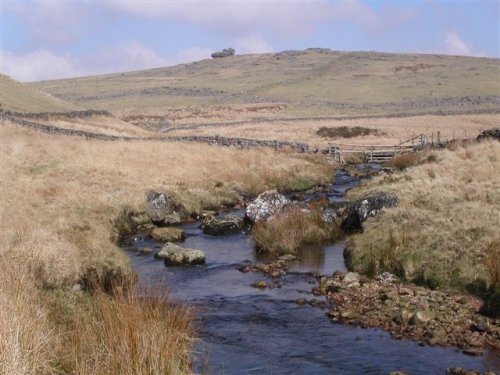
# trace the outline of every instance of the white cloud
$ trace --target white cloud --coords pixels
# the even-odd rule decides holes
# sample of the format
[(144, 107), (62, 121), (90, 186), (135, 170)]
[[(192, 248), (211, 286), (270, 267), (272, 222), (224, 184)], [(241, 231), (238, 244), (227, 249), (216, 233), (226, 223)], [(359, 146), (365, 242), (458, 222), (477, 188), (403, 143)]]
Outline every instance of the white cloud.
[(170, 62), (160, 56), (152, 49), (147, 47), (136, 41), (131, 41), (118, 44), (105, 49), (100, 50), (95, 53), (80, 60), (82, 70), (86, 70), (90, 74), (121, 72), (151, 68), (167, 65)]
[(236, 53), (240, 54), (249, 53), (260, 53), (273, 52), (273, 48), (261, 35), (253, 33), (246, 36), (241, 37), (234, 39), (234, 48), (236, 49)]
[(307, 2), (289, 1), (232, 1), (206, 0), (204, 1), (171, 1), (167, 2), (149, 1), (108, 1), (107, 5), (111, 10), (142, 16), (174, 20), (219, 31), (227, 35), (246, 35), (264, 30), (281, 33), (288, 36), (295, 35), (310, 34), (321, 23), (339, 20), (351, 21), (364, 28), (376, 28), (384, 24), (374, 10), (359, 0), (333, 2), (326, 0), (320, 0)]
[(59, 56), (47, 50), (42, 49), (24, 54), (16, 54), (12, 52), (6, 51), (3, 56), (3, 60), (1, 65), (1, 72), (14, 78), (21, 81), (27, 81), (42, 80), (54, 78), (63, 78), (76, 76), (82, 73), (71, 58), (66, 56)]
[(454, 30), (449, 30), (444, 33), (442, 52), (449, 55), (472, 56), (487, 56), (483, 53), (475, 50), (473, 46), (469, 45), (463, 41), (459, 34)]
[(41, 49), (24, 54), (18, 54), (8, 51), (4, 52), (0, 67), (2, 73), (24, 82), (82, 76), (131, 71), (184, 63), (210, 58), (211, 50), (198, 47), (192, 47), (181, 50), (173, 57), (165, 58), (160, 56), (153, 50), (135, 41), (121, 43), (99, 51), (90, 55), (77, 59), (68, 55), (58, 55), (46, 49)]
[(460, 37), (456, 31), (452, 30), (446, 32), (444, 38), (444, 49), (445, 53), (453, 55), (471, 55), (472, 51)]

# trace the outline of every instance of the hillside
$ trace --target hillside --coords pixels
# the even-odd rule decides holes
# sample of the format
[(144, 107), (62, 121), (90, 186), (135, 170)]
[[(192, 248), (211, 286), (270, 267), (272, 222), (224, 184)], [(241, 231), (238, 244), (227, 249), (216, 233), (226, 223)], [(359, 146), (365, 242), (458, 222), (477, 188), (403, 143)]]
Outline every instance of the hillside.
[(30, 86), (49, 92), (56, 97), (86, 108), (108, 109), (127, 117), (139, 114), (166, 115), (174, 122), (186, 122), (279, 117), (363, 114), (416, 113), (489, 110), (498, 108), (500, 101), (500, 60), (496, 59), (437, 55), (395, 54), (368, 52), (338, 52), (322, 49), (311, 49), (304, 51), (291, 51), (254, 55), (241, 55), (143, 71), (70, 79), (36, 82)]
[(2, 110), (20, 112), (54, 112), (74, 110), (78, 109), (78, 105), (73, 105), (35, 88), (19, 82), (5, 75), (0, 75), (0, 102)]

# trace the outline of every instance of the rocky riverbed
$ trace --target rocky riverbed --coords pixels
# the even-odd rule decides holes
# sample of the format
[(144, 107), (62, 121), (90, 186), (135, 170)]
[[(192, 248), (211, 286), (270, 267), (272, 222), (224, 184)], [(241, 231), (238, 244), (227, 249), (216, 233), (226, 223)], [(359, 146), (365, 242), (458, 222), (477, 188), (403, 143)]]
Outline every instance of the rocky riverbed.
[[(327, 315), (331, 320), (364, 328), (371, 327), (381, 328), (389, 332), (396, 339), (409, 338), (425, 345), (455, 346), (463, 350), (466, 355), (481, 355), (488, 346), (500, 352), (500, 319), (493, 319), (483, 316), (479, 312), (483, 302), (476, 297), (449, 292), (432, 290), (411, 284), (402, 284), (393, 274), (385, 273), (372, 280), (353, 272), (346, 273), (337, 271), (331, 276), (313, 275), (319, 284), (311, 289), (315, 298), (306, 299), (302, 297), (297, 300), (298, 304), (307, 304), (329, 309)], [(242, 273), (253, 272), (261, 273), (267, 277), (252, 284), (256, 288), (273, 288), (282, 286), (284, 276), (298, 259), (292, 256), (285, 256), (275, 262), (247, 264), (239, 268)], [(327, 298), (318, 300), (319, 296)]]

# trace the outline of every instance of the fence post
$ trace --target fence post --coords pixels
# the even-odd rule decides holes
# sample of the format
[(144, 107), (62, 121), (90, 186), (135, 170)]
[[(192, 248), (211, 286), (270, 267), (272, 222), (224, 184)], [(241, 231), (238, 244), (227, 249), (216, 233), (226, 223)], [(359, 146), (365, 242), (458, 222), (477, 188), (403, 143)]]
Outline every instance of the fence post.
[(437, 131), (437, 142), (439, 145), (441, 141), (440, 138), (440, 131)]

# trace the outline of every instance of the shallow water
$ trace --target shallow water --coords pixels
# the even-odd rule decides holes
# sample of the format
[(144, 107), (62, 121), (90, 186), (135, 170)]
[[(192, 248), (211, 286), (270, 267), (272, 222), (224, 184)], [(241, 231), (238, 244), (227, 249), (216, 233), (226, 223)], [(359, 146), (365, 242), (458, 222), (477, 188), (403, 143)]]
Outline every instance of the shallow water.
[[(458, 366), (478, 370), (500, 370), (500, 358), (491, 351), (481, 357), (466, 356), (459, 349), (422, 346), (408, 340), (393, 340), (388, 333), (378, 329), (363, 329), (331, 322), (325, 315), (326, 311), (318, 307), (296, 304), (297, 297), (312, 299), (311, 289), (316, 283), (313, 273), (331, 274), (336, 270), (345, 271), (343, 256), (344, 243), (340, 241), (330, 246), (306, 248), (298, 254), (300, 259), (283, 278), (283, 287), (261, 290), (249, 286), (256, 281), (267, 279), (261, 273), (241, 273), (237, 268), (249, 261), (266, 261), (255, 253), (253, 241), (244, 233), (218, 237), (203, 234), (196, 223), (181, 226), (186, 232), (186, 239), (182, 246), (204, 250), (207, 260), (206, 265), (195, 267), (165, 267), (162, 261), (155, 260), (152, 255), (138, 255), (134, 250), (146, 246), (160, 250), (161, 244), (138, 237), (127, 251), (141, 283), (155, 283), (169, 289), (174, 297), (197, 307), (199, 319), (197, 323), (199, 340), (196, 346), (195, 365), (197, 371), (219, 374), (385, 374), (394, 370), (403, 370), (410, 374), (444, 374), (446, 368)], [(329, 196), (331, 200), (341, 199), (346, 189), (354, 186), (355, 180), (338, 172), (336, 182)]]

